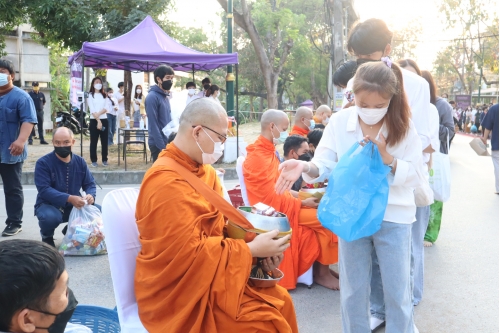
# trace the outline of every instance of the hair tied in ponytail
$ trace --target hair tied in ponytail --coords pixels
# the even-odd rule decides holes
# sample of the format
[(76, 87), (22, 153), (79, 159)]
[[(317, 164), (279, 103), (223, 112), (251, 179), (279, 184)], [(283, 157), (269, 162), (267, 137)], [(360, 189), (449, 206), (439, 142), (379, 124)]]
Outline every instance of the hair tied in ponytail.
[(382, 57), (381, 60), (383, 62), (390, 68), (392, 68), (392, 60), (388, 57)]

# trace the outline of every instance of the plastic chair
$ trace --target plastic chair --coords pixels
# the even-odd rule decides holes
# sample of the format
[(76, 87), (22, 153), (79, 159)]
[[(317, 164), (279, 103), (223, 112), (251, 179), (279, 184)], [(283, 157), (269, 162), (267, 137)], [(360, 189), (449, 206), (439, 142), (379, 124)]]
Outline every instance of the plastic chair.
[(136, 264), (136, 258), (141, 248), (135, 217), (136, 204), (139, 192), (139, 189), (129, 188), (124, 188), (109, 192), (103, 200), (102, 209), (102, 213), (106, 236), (106, 242), (115, 297), (117, 304), (117, 311), (123, 333), (147, 333), (139, 318), (137, 305), (134, 288), (134, 279)]
[(70, 322), (74, 324), (79, 324), (87, 327), (91, 329), (93, 333), (116, 333), (121, 332), (120, 324), (117, 312), (111, 309), (106, 308), (98, 306), (86, 305), (78, 305), (75, 310), (72, 317), (71, 316)]
[[(250, 206), (250, 205), (244, 180), (242, 167), (245, 160), (245, 156), (241, 156), (237, 158), (236, 170), (238, 177), (241, 191), (241, 195), (246, 206)], [(313, 265), (305, 273), (298, 277), (297, 283), (305, 284), (310, 290), (313, 283)]]

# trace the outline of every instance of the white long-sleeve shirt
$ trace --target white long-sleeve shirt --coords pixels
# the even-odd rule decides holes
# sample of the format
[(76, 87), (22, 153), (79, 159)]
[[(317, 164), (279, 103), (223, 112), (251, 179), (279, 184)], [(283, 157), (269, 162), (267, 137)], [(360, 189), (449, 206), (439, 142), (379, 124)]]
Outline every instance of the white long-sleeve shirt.
[[(118, 101), (113, 97), (112, 96), (110, 100), (109, 96), (107, 99), (106, 97), (106, 102), (105, 107), (107, 111), (107, 115), (108, 114), (116, 116), (118, 111), (119, 106), (118, 105)], [(113, 103), (111, 101), (112, 98)], [(114, 105), (112, 104), (114, 103)]]
[[(90, 93), (87, 101), (90, 112), (90, 119), (95, 119), (93, 115), (93, 113), (99, 112), (106, 108), (106, 101), (102, 94), (98, 92), (96, 92), (93, 97)], [(107, 119), (107, 117), (106, 113), (99, 115), (99, 119)]]
[[(431, 114), (429, 105), (430, 97), (430, 89), (427, 81), (418, 75), (405, 69), (401, 68), (403, 78), (404, 88), (406, 93), (412, 116), (412, 120), (419, 136), (421, 140), (421, 144), (423, 148), (428, 147), (431, 143), (430, 113)], [(352, 78), (348, 83), (346, 89), (348, 91), (352, 89), (354, 78)], [(423, 153), (423, 162), (428, 162), (430, 157), (429, 153)], [(345, 96), (344, 97), (343, 107), (348, 102)]]
[[(419, 186), (423, 180), (422, 169), (422, 148), (421, 141), (413, 123), (410, 121), (410, 128), (406, 137), (397, 145), (387, 147), (387, 152), (397, 159), (397, 166), (395, 174), (389, 173), (388, 180), (390, 188), (387, 208), (384, 217), (384, 221), (405, 224), (409, 224), (415, 221), (416, 206), (414, 196), (414, 189)], [(355, 108), (351, 107), (338, 112), (331, 117), (329, 123), (325, 128), (322, 138), (315, 152), (312, 162), (319, 170), (319, 176), (314, 179), (304, 173), (303, 178), (308, 184), (327, 180), (341, 158), (356, 142), (360, 142), (364, 137)], [(387, 130), (384, 125), (380, 131), (387, 138)]]
[(439, 113), (435, 105), (431, 104), (430, 105), (430, 116), (429, 121), (430, 119), (431, 137), (431, 146), (434, 150), (436, 152), (440, 152), (440, 141), (439, 134), (440, 122)]

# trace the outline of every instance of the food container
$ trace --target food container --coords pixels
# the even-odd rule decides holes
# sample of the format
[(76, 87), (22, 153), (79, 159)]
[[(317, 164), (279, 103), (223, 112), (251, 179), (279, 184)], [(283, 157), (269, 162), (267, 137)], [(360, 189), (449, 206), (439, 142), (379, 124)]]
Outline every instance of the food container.
[(129, 123), (130, 128), (134, 128), (134, 120), (130, 120)]
[(284, 276), (283, 272), (276, 268), (272, 273), (274, 278), (270, 279), (260, 279), (252, 277), (249, 277), (249, 285), (254, 287), (263, 288), (267, 288), (276, 286), (277, 284)]
[(319, 199), (320, 201), (326, 191), (326, 188), (303, 188), (299, 190), (298, 194), (298, 198), (301, 200), (305, 200), (305, 199), (313, 197)]
[(124, 119), (120, 119), (119, 125), (120, 123), (120, 128), (125, 128), (126, 126), (125, 120)]
[(274, 217), (267, 216), (251, 213), (252, 207), (242, 206), (237, 209), (253, 226), (253, 229), (245, 229), (229, 220), (226, 229), (229, 237), (235, 239), (243, 239), (247, 242), (252, 241), (258, 234), (265, 233), (272, 230), (279, 230), (280, 232), (276, 238), (281, 238), (292, 233), (292, 231), (288, 219), (285, 214), (279, 213), (280, 216)]

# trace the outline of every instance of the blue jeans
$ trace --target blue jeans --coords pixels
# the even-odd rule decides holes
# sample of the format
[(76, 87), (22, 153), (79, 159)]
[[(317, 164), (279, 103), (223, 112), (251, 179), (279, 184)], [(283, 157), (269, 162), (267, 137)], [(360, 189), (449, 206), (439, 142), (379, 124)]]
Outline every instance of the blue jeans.
[(116, 115), (107, 114), (109, 132), (108, 137), (108, 145), (112, 145), (114, 144), (113, 139), (114, 141), (114, 136), (116, 132)]
[(370, 288), (370, 283), (372, 276), (372, 253), (376, 253), (379, 260), (381, 272), (381, 281), (385, 292), (378, 295), (381, 299), (382, 304), (386, 304), (387, 312), (386, 333), (414, 333), (412, 296), (410, 282), (411, 242), (411, 224), (399, 224), (384, 221), (379, 231), (372, 236), (349, 242), (339, 238), (339, 253), (340, 287), (342, 322), (342, 333), (365, 333), (370, 332), (370, 292), (374, 293)]
[[(36, 209), (35, 214), (39, 221), (40, 233), (43, 238), (48, 238), (53, 237), (55, 229), (62, 223), (68, 222), (71, 211), (73, 207), (72, 205), (67, 205), (61, 210), (49, 204), (42, 204)], [(101, 210), (101, 205), (93, 204), (100, 210)]]
[(411, 269), (413, 286), (413, 304), (417, 306), (423, 297), (424, 279), (424, 248), (423, 244), (426, 231), (429, 223), (430, 213), (430, 206), (425, 207), (418, 207), (416, 213), (416, 222), (413, 223), (412, 228), (412, 271)]

